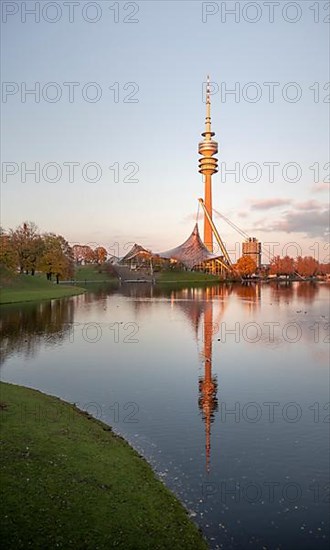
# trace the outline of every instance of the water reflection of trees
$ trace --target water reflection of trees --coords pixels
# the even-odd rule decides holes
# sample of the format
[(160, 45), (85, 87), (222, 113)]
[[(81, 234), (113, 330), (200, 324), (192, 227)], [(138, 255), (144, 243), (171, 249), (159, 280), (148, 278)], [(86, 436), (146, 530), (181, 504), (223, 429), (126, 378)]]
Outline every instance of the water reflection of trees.
[(46, 343), (52, 345), (60, 343), (69, 335), (70, 325), (73, 321), (75, 302), (75, 298), (64, 298), (60, 300), (45, 301), (37, 304), (33, 303), (7, 306), (2, 306), (1, 331), (2, 336), (1, 349), (1, 363), (4, 363), (14, 352), (23, 354), (25, 358), (30, 358), (34, 356), (42, 344)]
[(105, 300), (110, 294), (114, 293), (118, 286), (116, 282), (112, 283), (103, 283), (87, 285), (86, 287), (87, 291), (85, 294), (80, 295), (81, 302), (88, 304), (97, 301)]
[(208, 300), (210, 296), (219, 298), (228, 296), (232, 290), (232, 284), (226, 284), (207, 286), (199, 286), (195, 287), (180, 285), (173, 287), (173, 285), (163, 286), (154, 286), (150, 284), (139, 283), (124, 284), (112, 293), (128, 297), (133, 299), (133, 308), (136, 314), (141, 310), (146, 309), (150, 307), (150, 300), (169, 300), (184, 311), (194, 327), (198, 325), (200, 317), (203, 311), (203, 301)]
[(280, 302), (284, 302), (288, 303), (296, 296), (298, 300), (302, 300), (308, 303), (312, 303), (315, 299), (319, 292), (320, 288), (319, 283), (312, 282), (308, 281), (302, 281), (300, 282), (293, 282), (273, 283), (270, 285), (271, 297), (272, 301), (279, 303)]
[(257, 283), (251, 283), (239, 284), (233, 285), (233, 291), (241, 300), (246, 302), (253, 307), (260, 303), (261, 295), (261, 285)]
[(275, 303), (283, 302), (287, 302), (291, 301), (294, 296), (294, 284), (291, 282), (285, 282), (281, 283), (272, 283), (270, 286), (270, 294), (271, 300)]
[(319, 291), (319, 287), (318, 283), (310, 282), (299, 282), (297, 285), (297, 297), (307, 303), (310, 303), (314, 301)]

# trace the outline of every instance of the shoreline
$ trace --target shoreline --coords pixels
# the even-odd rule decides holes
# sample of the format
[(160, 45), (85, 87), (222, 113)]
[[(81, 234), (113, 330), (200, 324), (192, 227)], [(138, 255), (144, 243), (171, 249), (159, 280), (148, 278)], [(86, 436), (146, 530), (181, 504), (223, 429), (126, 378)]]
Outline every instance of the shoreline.
[(86, 268), (76, 268), (75, 279), (61, 281), (57, 284), (53, 281), (46, 280), (45, 275), (38, 272), (34, 276), (25, 274), (14, 274), (5, 270), (1, 271), (0, 305), (6, 305), (33, 302), (37, 303), (47, 300), (59, 299), (78, 295), (87, 292), (86, 286), (87, 281), (93, 281), (91, 286), (95, 288), (102, 285), (116, 283), (115, 279), (111, 277), (105, 272), (101, 272), (99, 267), (94, 266)]
[(86, 288), (75, 286), (66, 286), (54, 285), (54, 289), (50, 288), (44, 289), (30, 289), (32, 290), (4, 288), (0, 290), (0, 305), (6, 305), (33, 302), (40, 302), (48, 300), (59, 299), (79, 295), (84, 293), (88, 290)]
[[(43, 301), (59, 299), (76, 296), (86, 293), (93, 287), (105, 285), (116, 287), (133, 284), (149, 285), (161, 288), (163, 286), (167, 288), (171, 285), (175, 288), (180, 288), (181, 286), (190, 287), (194, 286), (199, 287), (211, 286), (225, 284), (239, 284), (243, 285), (258, 284), (268, 284), (272, 283), (281, 284), (290, 284), (295, 282), (316, 284), (321, 283), (330, 283), (330, 279), (306, 279), (296, 278), (292, 279), (274, 278), (259, 278), (240, 280), (235, 279), (219, 280), (181, 279), (175, 280), (156, 280), (155, 282), (142, 280), (120, 282), (113, 279), (100, 281), (85, 281), (72, 281), (71, 285), (64, 283), (57, 285), (53, 284), (54, 289), (50, 284), (47, 288), (26, 289), (5, 287), (0, 290), (0, 305), (5, 305), (29, 303), (38, 303)], [(77, 285), (87, 284), (91, 287), (78, 286)]]
[(1, 382), (2, 448), (2, 481), (1, 488), (3, 505), (6, 512), (3, 523), (3, 538), (7, 548), (45, 545), (51, 547), (78, 548), (83, 544), (85, 548), (108, 548), (115, 545), (121, 548), (164, 548), (200, 550), (209, 548), (196, 524), (189, 519), (187, 510), (174, 494), (159, 480), (149, 464), (123, 437), (113, 432), (111, 427), (67, 402), (34, 389), (9, 383)]

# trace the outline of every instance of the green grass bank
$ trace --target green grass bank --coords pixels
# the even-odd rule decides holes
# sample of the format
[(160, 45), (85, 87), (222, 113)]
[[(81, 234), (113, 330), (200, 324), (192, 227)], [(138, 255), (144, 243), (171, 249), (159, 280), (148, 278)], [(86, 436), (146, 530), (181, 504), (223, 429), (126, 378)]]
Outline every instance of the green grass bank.
[(200, 283), (205, 284), (215, 283), (219, 283), (220, 281), (219, 277), (205, 273), (200, 272), (182, 271), (166, 271), (157, 273), (156, 278), (156, 284), (167, 284), (171, 283), (188, 284)]
[(79, 266), (76, 267), (74, 277), (75, 281), (83, 283), (86, 281), (91, 281), (94, 283), (118, 283), (118, 280), (110, 274), (107, 264), (100, 265), (90, 264), (89, 265)]
[[(37, 274), (34, 276), (22, 274), (14, 274), (4, 268), (0, 270), (1, 283), (0, 296), (0, 304), (5, 304), (46, 300), (66, 297), (83, 293), (93, 285), (114, 284), (118, 284), (117, 279), (110, 274), (106, 266), (90, 265), (78, 266), (75, 271), (74, 278), (75, 284), (54, 284), (54, 282), (47, 280), (44, 274)], [(89, 284), (90, 280), (93, 283)]]
[(9, 276), (6, 274), (2, 274), (1, 279), (0, 302), (2, 304), (36, 301), (54, 299), (84, 293), (85, 289), (81, 287), (70, 285), (56, 285), (49, 281), (47, 281), (44, 275), (37, 275), (33, 276), (20, 274)]
[(196, 550), (208, 548), (206, 543), (180, 503), (155, 476), (149, 465), (121, 438), (115, 435), (109, 427), (61, 400), (24, 387), (1, 383), (1, 482), (2, 518), (2, 541), (6, 549), (46, 548), (85, 549), (105, 549), (114, 548), (138, 550), (175, 549)]

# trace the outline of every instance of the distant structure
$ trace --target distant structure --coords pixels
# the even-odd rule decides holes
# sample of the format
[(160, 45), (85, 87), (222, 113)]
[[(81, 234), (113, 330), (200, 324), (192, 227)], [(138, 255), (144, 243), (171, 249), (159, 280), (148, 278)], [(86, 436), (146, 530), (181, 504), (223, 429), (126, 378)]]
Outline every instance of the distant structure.
[(226, 271), (226, 267), (223, 256), (211, 253), (204, 244), (199, 234), (197, 222), (191, 234), (185, 242), (174, 248), (163, 252), (155, 253), (143, 247), (142, 245), (135, 243), (126, 255), (118, 261), (119, 265), (125, 266), (132, 270), (138, 270), (154, 268), (157, 270), (164, 268), (170, 268), (177, 265), (181, 268), (206, 272), (215, 274), (224, 275)]
[(129, 251), (124, 257), (120, 259), (119, 263), (127, 266), (131, 269), (135, 269), (138, 267), (144, 267), (150, 265), (150, 260), (153, 256), (152, 252), (146, 249), (140, 245), (135, 243)]
[[(205, 131), (201, 134), (205, 139), (199, 143), (199, 154), (203, 156), (199, 160), (199, 171), (204, 177), (204, 203), (209, 214), (212, 218), (212, 175), (218, 172), (218, 159), (213, 157), (218, 151), (218, 143), (211, 138), (216, 134), (211, 131), (211, 113), (210, 90), (210, 81), (208, 76), (207, 78), (206, 95), (206, 108)], [(211, 223), (204, 214), (204, 244), (212, 254), (213, 251), (213, 235)]]
[(200, 237), (197, 223), (196, 223), (192, 233), (186, 241), (177, 247), (159, 254), (160, 257), (169, 259), (173, 262), (178, 262), (188, 269), (193, 269), (211, 273), (223, 273), (223, 257), (212, 253), (209, 250), (202, 241)]
[(261, 244), (257, 239), (253, 237), (254, 238), (249, 238), (244, 242), (242, 244), (242, 252), (243, 256), (251, 257), (254, 261), (255, 262), (258, 269), (260, 269), (261, 265)]

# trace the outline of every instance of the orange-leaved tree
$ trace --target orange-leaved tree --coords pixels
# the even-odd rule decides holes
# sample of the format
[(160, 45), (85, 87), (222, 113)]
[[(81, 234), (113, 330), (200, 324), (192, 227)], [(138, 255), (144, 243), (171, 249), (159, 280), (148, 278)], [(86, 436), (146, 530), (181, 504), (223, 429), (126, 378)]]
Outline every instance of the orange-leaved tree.
[(94, 250), (94, 257), (97, 263), (100, 264), (104, 263), (106, 261), (107, 257), (107, 251), (104, 247), (100, 246)]
[(307, 256), (303, 257), (299, 256), (296, 260), (296, 266), (295, 264), (296, 271), (300, 274), (298, 275), (310, 277), (311, 276), (315, 276), (319, 270), (319, 264), (317, 260), (310, 256)]
[(255, 261), (251, 257), (247, 256), (242, 256), (237, 262), (235, 266), (235, 270), (243, 277), (251, 275), (256, 272), (257, 266)]
[(279, 276), (279, 275), (283, 275), (287, 277), (294, 274), (295, 270), (294, 259), (288, 256), (283, 257), (285, 258), (280, 258), (280, 256), (273, 257), (270, 263), (270, 273)]
[(72, 250), (67, 241), (62, 236), (51, 233), (43, 235), (44, 243), (44, 250), (38, 266), (40, 270), (46, 273), (47, 279), (51, 280), (54, 274), (56, 278), (56, 282), (59, 283), (59, 278), (63, 279), (71, 277), (73, 274), (73, 255)]

